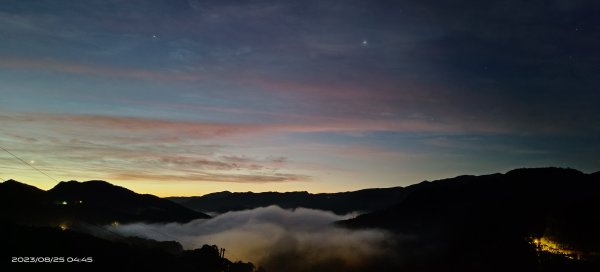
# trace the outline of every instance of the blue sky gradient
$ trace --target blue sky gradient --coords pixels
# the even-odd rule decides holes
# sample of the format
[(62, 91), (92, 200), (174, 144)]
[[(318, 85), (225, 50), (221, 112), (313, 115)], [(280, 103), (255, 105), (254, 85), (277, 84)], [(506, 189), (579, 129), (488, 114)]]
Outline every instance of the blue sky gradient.
[[(59, 1), (5, 1), (0, 9), (0, 144), (59, 180), (104, 179), (138, 191), (162, 195), (197, 195), (217, 191), (292, 191), (331, 192), (373, 187), (402, 186), (425, 180), (464, 174), (502, 172), (518, 167), (556, 166), (577, 168), (585, 172), (600, 171), (600, 53), (597, 49), (600, 42), (600, 5), (592, 1), (336, 1), (123, 1), (119, 0)], [(0, 154), (0, 177), (17, 179), (43, 188), (52, 187), (55, 183), (5, 154)]]

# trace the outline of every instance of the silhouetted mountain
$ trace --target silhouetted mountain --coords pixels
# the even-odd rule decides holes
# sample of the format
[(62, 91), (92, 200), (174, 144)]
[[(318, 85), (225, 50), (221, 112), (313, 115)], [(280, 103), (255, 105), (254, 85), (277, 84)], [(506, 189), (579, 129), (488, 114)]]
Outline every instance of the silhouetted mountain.
[(112, 185), (103, 181), (94, 181), (82, 182), (72, 181), (60, 183), (48, 191), (44, 191), (34, 187), (11, 180), (0, 184), (0, 195), (4, 204), (0, 209), (4, 216), (1, 220), (30, 225), (50, 226), (65, 225), (76, 225), (81, 223), (102, 224), (121, 223), (142, 221), (147, 222), (184, 222), (202, 218), (210, 218), (205, 214), (194, 211), (167, 200), (151, 195), (142, 195), (121, 187)]
[(0, 183), (0, 197), (5, 203), (18, 204), (29, 204), (31, 199), (43, 199), (44, 191), (36, 187), (29, 185), (21, 183), (11, 179), (4, 182)]
[(166, 271), (177, 270), (247, 272), (254, 272), (255, 268), (252, 263), (232, 262), (221, 256), (218, 247), (205, 245), (198, 249), (186, 250), (177, 242), (172, 241), (162, 242), (136, 237), (125, 237), (101, 225), (134, 222), (184, 222), (200, 218), (210, 218), (205, 214), (193, 211), (170, 201), (151, 195), (141, 195), (127, 189), (101, 181), (78, 182), (74, 181), (62, 182), (46, 192), (32, 186), (10, 180), (0, 184), (0, 198), (3, 202), (0, 208), (0, 243), (3, 249), (1, 267), (10, 271), (9, 265), (14, 266), (15, 270), (22, 270), (23, 262), (40, 262), (56, 261), (78, 270), (101, 269), (138, 271), (143, 270), (151, 271), (162, 270)]
[[(189, 206), (195, 200), (203, 210), (220, 212), (273, 205), (289, 208), (306, 207), (344, 213), (357, 210), (377, 210), (337, 224), (350, 228), (382, 228), (390, 232), (374, 231), (388, 238), (381, 246), (386, 253), (375, 255), (360, 267), (361, 271), (600, 271), (600, 172), (585, 174), (574, 169), (540, 168), (512, 170), (506, 173), (477, 176), (464, 176), (417, 184), (403, 188), (373, 189), (334, 194), (310, 194), (306, 192), (280, 193), (240, 193), (222, 192), (194, 198), (171, 198)], [(256, 269), (251, 263), (233, 263), (220, 257), (216, 246), (207, 246), (194, 250), (183, 250), (177, 242), (160, 242), (139, 238), (126, 238), (116, 234), (97, 234), (102, 231), (89, 226), (119, 222), (139, 221), (154, 222), (186, 221), (207, 216), (164, 199), (148, 195), (140, 195), (126, 189), (102, 181), (78, 182), (62, 182), (50, 190), (46, 191), (10, 180), (0, 184), (1, 211), (0, 230), (0, 242), (11, 256), (93, 256), (105, 269), (113, 268), (116, 262), (125, 262), (120, 268), (131, 269), (185, 269), (205, 271), (252, 271)], [(277, 261), (288, 262), (300, 259), (289, 252), (269, 252)], [(361, 248), (348, 249), (349, 254)], [(81, 233), (86, 230), (97, 236)], [(83, 227), (75, 227), (78, 221)]]
[[(524, 271), (597, 271), (600, 248), (600, 177), (597, 173), (585, 174), (573, 169), (542, 168), (538, 169), (518, 169), (506, 173), (480, 176), (463, 176), (431, 182), (425, 182), (407, 187), (398, 204), (383, 210), (361, 215), (354, 219), (344, 221), (339, 224), (353, 228), (383, 228), (418, 238), (418, 244), (411, 252), (423, 252), (422, 260), (414, 256), (409, 271), (505, 271), (517, 268)], [(556, 247), (563, 255), (540, 250), (543, 246), (542, 241)]]
[(170, 197), (169, 199), (193, 210), (205, 212), (214, 212), (223, 213), (229, 211), (243, 210), (276, 205), (286, 209), (292, 209), (301, 207), (331, 211), (338, 214), (345, 214), (357, 211), (364, 212), (373, 211), (385, 208), (395, 204), (403, 191), (403, 187), (395, 187), (391, 188), (382, 188), (368, 189), (350, 192), (311, 194), (307, 192), (288, 192), (284, 193), (276, 192), (252, 193), (253, 192), (233, 193), (227, 191), (209, 194), (197, 197)]

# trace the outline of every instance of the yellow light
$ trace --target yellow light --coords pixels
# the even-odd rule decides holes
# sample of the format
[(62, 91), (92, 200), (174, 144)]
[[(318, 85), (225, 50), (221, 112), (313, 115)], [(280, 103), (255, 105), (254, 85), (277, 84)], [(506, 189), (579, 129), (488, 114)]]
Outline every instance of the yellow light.
[(111, 225), (115, 227), (119, 226), (121, 224), (117, 221), (114, 221)]
[(61, 223), (59, 226), (60, 229), (64, 231), (68, 229), (68, 225), (64, 223)]
[(535, 245), (538, 252), (545, 252), (560, 255), (570, 259), (579, 259), (582, 253), (579, 251), (571, 249), (565, 245), (559, 243), (549, 238), (544, 236), (545, 237), (537, 238), (532, 240)]
[(68, 204), (67, 201), (62, 201), (61, 205), (62, 204), (63, 205), (67, 205)]

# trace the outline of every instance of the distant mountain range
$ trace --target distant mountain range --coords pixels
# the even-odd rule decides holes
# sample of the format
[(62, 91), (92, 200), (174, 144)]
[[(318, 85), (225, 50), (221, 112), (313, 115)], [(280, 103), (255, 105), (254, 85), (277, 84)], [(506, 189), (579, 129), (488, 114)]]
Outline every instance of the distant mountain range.
[(167, 200), (152, 195), (138, 194), (125, 188), (113, 185), (103, 181), (95, 181), (79, 182), (75, 181), (61, 182), (51, 189), (46, 191), (12, 180), (0, 183), (0, 198), (4, 204), (0, 206), (1, 218), (10, 222), (30, 225), (45, 226), (69, 225), (74, 223), (115, 224), (133, 222), (185, 222), (201, 218), (211, 218), (208, 215), (189, 209)]
[[(600, 263), (600, 172), (587, 174), (571, 169), (549, 168), (517, 169), (506, 173), (480, 176), (463, 176), (431, 182), (425, 182), (406, 187), (398, 203), (385, 209), (362, 215), (338, 224), (352, 228), (384, 228), (400, 234), (417, 237), (418, 245), (408, 252), (427, 252), (426, 257), (436, 256), (434, 265), (427, 259), (414, 263), (413, 270), (454, 271), (507, 271), (518, 267), (524, 271), (599, 271)], [(412, 255), (412, 261), (420, 259)]]
[[(141, 195), (103, 181), (62, 182), (47, 191), (11, 180), (0, 183), (0, 213), (0, 242), (20, 254), (49, 254), (54, 250), (65, 253), (82, 252), (110, 256), (122, 254), (134, 256), (133, 260), (150, 260), (148, 268), (165, 267), (206, 268), (208, 263), (220, 260), (215, 248), (207, 247), (202, 251), (182, 251), (180, 245), (145, 240), (127, 239), (107, 240), (77, 232), (64, 231), (62, 225), (77, 222), (102, 225), (135, 222), (184, 222), (199, 218), (210, 218), (204, 212), (223, 212), (275, 205), (290, 209), (302, 207), (332, 211), (339, 214), (355, 211), (367, 212), (352, 219), (335, 223), (340, 226), (351, 229), (384, 229), (389, 232), (387, 254), (366, 271), (600, 271), (600, 172), (585, 174), (577, 170), (557, 168), (537, 168), (533, 169), (517, 169), (506, 173), (477, 176), (464, 176), (416, 184), (411, 186), (328, 194), (310, 194), (306, 192), (276, 193), (241, 193), (221, 192), (198, 197), (180, 197), (163, 199), (150, 195)], [(253, 271), (248, 264), (240, 263), (241, 271)], [(221, 271), (224, 266), (216, 264), (209, 271)], [(200, 263), (196, 262), (199, 258), (209, 258)], [(116, 251), (110, 250), (114, 246), (119, 247)]]
[(234, 193), (227, 191), (215, 193), (194, 197), (172, 197), (166, 198), (196, 211), (211, 213), (220, 213), (264, 207), (274, 205), (287, 209), (292, 209), (301, 207), (308, 208), (331, 211), (337, 214), (345, 214), (353, 212), (368, 212), (383, 209), (391, 206), (397, 203), (404, 191), (402, 187), (395, 187), (391, 188), (382, 188), (366, 189), (352, 192), (330, 193), (311, 194), (307, 192), (268, 192), (258, 193), (248, 192)]
[(396, 252), (403, 252), (398, 258), (407, 262), (397, 267), (414, 271), (505, 271), (517, 267), (533, 271), (592, 271), (599, 267), (600, 243), (600, 172), (585, 174), (575, 169), (552, 168), (514, 169), (506, 173), (477, 176), (464, 176), (434, 181), (427, 181), (409, 186), (327, 194), (310, 194), (306, 192), (292, 192), (242, 193), (220, 192), (197, 197), (175, 197), (169, 199), (194, 210), (206, 212), (223, 212), (275, 205), (285, 208), (309, 208), (327, 210), (340, 214), (356, 211), (367, 212), (357, 217), (337, 224), (349, 228), (383, 228), (402, 236), (415, 238), (409, 246), (399, 238)]

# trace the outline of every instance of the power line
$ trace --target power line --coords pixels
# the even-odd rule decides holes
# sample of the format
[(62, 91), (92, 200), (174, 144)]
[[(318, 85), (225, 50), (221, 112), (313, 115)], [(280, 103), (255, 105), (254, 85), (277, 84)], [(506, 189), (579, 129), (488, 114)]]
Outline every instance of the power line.
[[(47, 177), (57, 182), (60, 182), (40, 169), (34, 166), (0, 145), (0, 149), (1, 149), (9, 154), (24, 164), (28, 166)], [(91, 225), (97, 228), (107, 232), (113, 234), (123, 239), (127, 237), (119, 233), (111, 230), (105, 227), (92, 223), (87, 222)], [(160, 234), (173, 240), (181, 244), (182, 242), (177, 238), (173, 236), (157, 230), (150, 228), (150, 230), (156, 233)], [(228, 249), (229, 254), (238, 259), (238, 260), (242, 260), (239, 258)], [(192, 242), (193, 246), (198, 248), (198, 242)], [(3, 182), (7, 181), (0, 177)]]
[(1, 146), (0, 147), (0, 148), (20, 161), (26, 165), (27, 165), (40, 173), (53, 180), (57, 182), (59, 182), (59, 181), (50, 176), (41, 170), (29, 163), (19, 157), (8, 150)]

